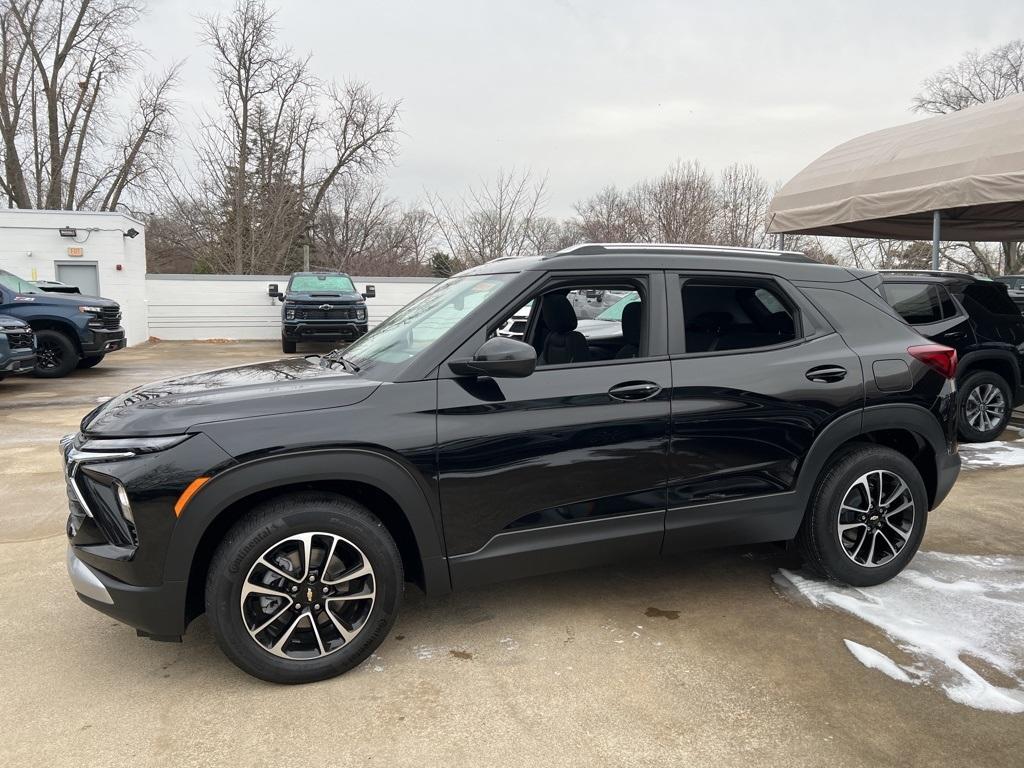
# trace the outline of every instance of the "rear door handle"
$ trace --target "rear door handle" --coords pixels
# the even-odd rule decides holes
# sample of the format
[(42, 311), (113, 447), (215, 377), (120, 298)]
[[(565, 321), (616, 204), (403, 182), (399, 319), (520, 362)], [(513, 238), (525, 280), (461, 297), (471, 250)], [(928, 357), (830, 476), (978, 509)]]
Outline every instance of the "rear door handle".
[(630, 381), (613, 386), (608, 391), (609, 396), (615, 399), (623, 401), (643, 401), (654, 397), (661, 392), (662, 387), (653, 382), (645, 381)]
[(822, 365), (809, 369), (805, 374), (807, 379), (813, 382), (820, 383), (829, 383), (841, 381), (847, 374), (847, 370), (841, 366), (833, 365)]

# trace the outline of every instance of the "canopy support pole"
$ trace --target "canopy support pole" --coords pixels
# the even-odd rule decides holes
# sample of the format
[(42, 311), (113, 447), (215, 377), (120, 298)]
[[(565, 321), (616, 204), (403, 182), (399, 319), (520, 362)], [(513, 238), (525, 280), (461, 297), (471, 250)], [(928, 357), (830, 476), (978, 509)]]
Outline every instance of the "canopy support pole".
[(932, 263), (932, 269), (936, 271), (939, 270), (940, 256), (941, 216), (940, 211), (936, 210), (933, 214), (932, 239), (931, 259)]

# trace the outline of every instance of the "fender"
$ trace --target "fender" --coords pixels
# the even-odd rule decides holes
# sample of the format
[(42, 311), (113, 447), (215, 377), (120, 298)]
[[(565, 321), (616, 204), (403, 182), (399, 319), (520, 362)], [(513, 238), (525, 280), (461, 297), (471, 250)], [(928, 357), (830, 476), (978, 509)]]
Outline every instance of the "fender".
[(992, 349), (971, 351), (959, 359), (958, 366), (958, 380), (962, 371), (966, 371), (973, 365), (985, 360), (997, 360), (1009, 364), (1012, 374), (1011, 386), (1015, 389), (1021, 386), (1021, 377), (1018, 359), (1014, 353), (1008, 350)]
[(450, 580), (443, 546), (438, 513), (427, 490), (411, 471), (393, 458), (375, 451), (354, 448), (309, 450), (252, 460), (232, 467), (215, 476), (193, 497), (172, 533), (166, 560), (164, 581), (187, 581), (194, 557), (203, 535), (222, 512), (233, 503), (253, 493), (296, 483), (323, 481), (353, 481), (373, 486), (389, 494), (402, 509), (413, 533), (423, 567), (426, 590), (432, 594), (450, 592)]

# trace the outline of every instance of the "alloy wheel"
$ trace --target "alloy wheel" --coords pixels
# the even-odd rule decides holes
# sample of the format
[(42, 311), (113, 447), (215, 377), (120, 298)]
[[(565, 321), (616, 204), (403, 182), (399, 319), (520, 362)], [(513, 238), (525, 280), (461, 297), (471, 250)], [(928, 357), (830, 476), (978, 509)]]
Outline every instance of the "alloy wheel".
[(1006, 403), (1002, 392), (996, 385), (989, 383), (983, 383), (972, 389), (965, 400), (964, 415), (969, 425), (974, 429), (982, 433), (987, 432), (1001, 424), (1006, 412)]
[(60, 367), (64, 353), (58, 345), (45, 339), (38, 342), (36, 350), (37, 367), (44, 369), (54, 369)]
[(288, 537), (266, 549), (250, 569), (241, 588), (240, 603), (242, 618), (250, 637), (265, 650), (278, 657), (302, 660), (317, 659), (335, 652), (349, 644), (361, 631), (372, 611), (375, 599), (375, 581), (373, 568), (364, 553), (352, 542), (338, 535), (324, 532), (311, 532)]
[(837, 532), (845, 553), (850, 560), (862, 567), (878, 567), (891, 562), (907, 544), (915, 525), (915, 505), (910, 488), (900, 476), (888, 470), (873, 470), (860, 476), (843, 496), (837, 520)]

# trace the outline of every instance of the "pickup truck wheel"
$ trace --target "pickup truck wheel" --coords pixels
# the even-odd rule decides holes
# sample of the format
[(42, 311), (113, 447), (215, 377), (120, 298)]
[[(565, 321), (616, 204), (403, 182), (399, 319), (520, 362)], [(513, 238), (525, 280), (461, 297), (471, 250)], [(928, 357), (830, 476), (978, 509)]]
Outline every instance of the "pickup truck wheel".
[(912, 559), (922, 540), (927, 522), (928, 498), (920, 473), (907, 456), (887, 447), (864, 444), (848, 448), (832, 458), (822, 474), (797, 538), (807, 568), (821, 576), (854, 586), (870, 586), (882, 583), (896, 576)]
[(32, 374), (38, 378), (59, 378), (67, 375), (76, 368), (79, 361), (79, 355), (72, 341), (65, 334), (54, 330), (44, 329), (35, 332), (36, 340), (36, 350), (37, 362)]
[(283, 353), (291, 354), (296, 352), (296, 342), (282, 339), (282, 349)]
[(397, 548), (385, 526), (362, 505), (341, 496), (304, 491), (271, 500), (255, 508), (228, 532), (212, 559), (206, 584), (206, 607), (211, 629), (224, 654), (243, 671), (266, 681), (290, 684), (313, 682), (339, 675), (361, 663), (381, 644), (396, 620), (403, 583), (402, 562)]
[(1005, 379), (992, 371), (977, 371), (970, 374), (960, 383), (959, 394), (958, 431), (963, 442), (987, 442), (997, 439), (1005, 428), (1012, 410), (1010, 388)]
[(81, 358), (76, 366), (80, 369), (86, 369), (91, 368), (99, 364), (104, 359), (105, 355), (101, 355)]

